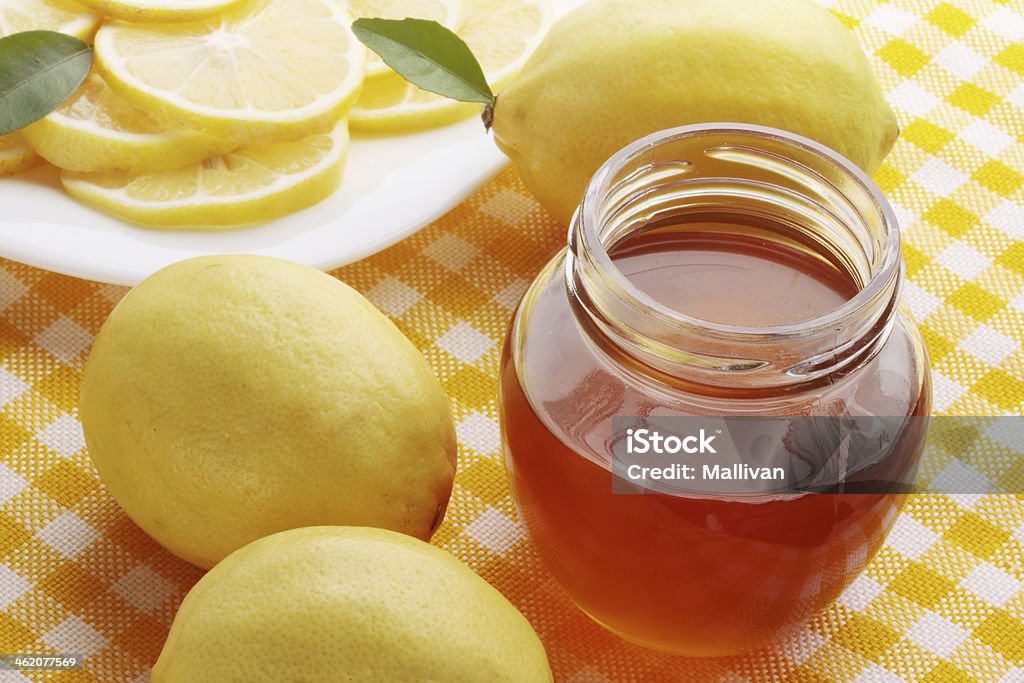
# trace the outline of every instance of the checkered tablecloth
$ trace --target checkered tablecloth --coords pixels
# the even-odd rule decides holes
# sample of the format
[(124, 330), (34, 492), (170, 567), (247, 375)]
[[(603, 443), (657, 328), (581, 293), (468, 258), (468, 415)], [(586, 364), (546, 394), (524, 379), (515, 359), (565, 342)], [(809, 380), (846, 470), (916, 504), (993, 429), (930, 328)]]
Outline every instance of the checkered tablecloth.
[[(452, 399), (460, 444), (459, 470), (451, 506), (435, 541), (470, 565), (522, 608), (546, 644), (557, 681), (576, 683), (684, 681), (898, 682), (1024, 682), (1024, 500), (1018, 496), (916, 496), (900, 516), (884, 550), (834, 606), (778, 651), (716, 662), (678, 659), (643, 651), (607, 634), (575, 610), (540, 566), (511, 501), (502, 465), (495, 399), (499, 345), (519, 294), (564, 239), (564, 233), (529, 196), (512, 171), (506, 171), (447, 216), (387, 251), (336, 272), (390, 315), (429, 359)], [(875, 178), (890, 197), (903, 227), (908, 281), (906, 299), (919, 320), (933, 361), (936, 412), (965, 415), (1022, 414), (1024, 401), (1024, 3), (981, 0), (872, 2), (839, 0), (826, 3), (856, 34), (869, 53), (902, 125), (902, 139)], [(0, 681), (142, 683), (158, 654), (177, 606), (200, 572), (165, 552), (127, 520), (99, 482), (86, 454), (75, 407), (83, 364), (94, 335), (124, 289), (61, 276), (0, 260), (0, 652), (73, 652), (87, 655), (85, 670), (58, 674), (0, 672)]]

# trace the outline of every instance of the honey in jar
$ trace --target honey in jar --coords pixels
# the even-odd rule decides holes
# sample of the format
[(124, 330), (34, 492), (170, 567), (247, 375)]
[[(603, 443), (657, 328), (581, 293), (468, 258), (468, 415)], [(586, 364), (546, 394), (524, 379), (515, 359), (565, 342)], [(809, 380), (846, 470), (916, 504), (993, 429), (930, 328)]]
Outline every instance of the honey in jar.
[[(766, 128), (724, 124), (671, 129), (639, 141), (612, 158), (594, 177), (571, 226), (568, 246), (547, 265), (524, 296), (511, 326), (502, 361), (501, 406), (503, 445), (513, 495), (544, 562), (577, 606), (606, 628), (641, 645), (689, 656), (723, 656), (765, 647), (784, 637), (833, 602), (879, 549), (904, 499), (898, 489), (854, 489), (849, 479), (911, 481), (924, 442), (930, 403), (929, 371), (922, 341), (899, 301), (902, 279), (899, 234), (891, 209), (873, 183), (839, 155), (803, 138)], [(768, 419), (826, 416), (886, 416), (885, 448), (849, 447), (840, 471), (815, 471), (817, 490), (725, 491), (690, 488), (630, 495), (613, 485), (614, 420), (619, 416)]]

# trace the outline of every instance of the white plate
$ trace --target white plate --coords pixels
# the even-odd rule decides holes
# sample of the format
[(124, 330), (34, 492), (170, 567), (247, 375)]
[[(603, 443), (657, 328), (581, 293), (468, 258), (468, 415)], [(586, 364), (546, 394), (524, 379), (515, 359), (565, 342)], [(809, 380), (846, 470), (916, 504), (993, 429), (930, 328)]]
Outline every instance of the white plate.
[[(363, 258), (409, 236), (459, 203), (503, 167), (507, 161), (475, 118), (442, 128), (398, 136), (354, 138), (352, 143), (341, 189), (314, 207), (261, 226), (220, 232), (151, 230), (134, 226), (76, 203), (60, 190), (55, 170), (43, 169), (15, 178), (0, 179), (0, 256), (53, 271), (104, 282), (132, 285), (168, 264), (194, 256), (219, 253), (254, 253), (286, 258), (326, 270)], [(560, 15), (580, 4), (583, 0), (554, 0)]]

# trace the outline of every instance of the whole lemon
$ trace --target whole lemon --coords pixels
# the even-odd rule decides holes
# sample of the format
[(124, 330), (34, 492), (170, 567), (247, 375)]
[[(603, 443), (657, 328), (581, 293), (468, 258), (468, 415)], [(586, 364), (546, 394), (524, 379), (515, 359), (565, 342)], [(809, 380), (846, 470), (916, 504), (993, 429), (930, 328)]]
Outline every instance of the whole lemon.
[(378, 526), (428, 539), (443, 517), (452, 487), (457, 451), (448, 400), (426, 361), (390, 321), (357, 292), (324, 272), (286, 261), (246, 254), (195, 258), (171, 265), (148, 278), (124, 297), (101, 328), (85, 368), (80, 410), (88, 451), (104, 483), (132, 520), (171, 552), (205, 569), (252, 540), (286, 529), (321, 524)]
[(826, 10), (808, 0), (592, 0), (557, 22), (521, 71), (499, 95), (492, 114), (496, 143), (511, 158), (528, 188), (557, 219), (568, 223), (592, 175), (612, 154), (633, 141), (660, 130), (694, 123), (721, 122), (759, 124), (804, 135), (838, 151), (870, 174), (876, 169), (899, 133), (895, 117), (873, 75), (868, 60), (850, 32)]
[(254, 542), (228, 556), (195, 585), (182, 603), (151, 677), (151, 683), (280, 683), (298, 681), (309, 683), (351, 681), (361, 683), (539, 683), (553, 680), (543, 647), (528, 621), (499, 592), (448, 553), (416, 539), (380, 529), (344, 527), (313, 527), (282, 532)]

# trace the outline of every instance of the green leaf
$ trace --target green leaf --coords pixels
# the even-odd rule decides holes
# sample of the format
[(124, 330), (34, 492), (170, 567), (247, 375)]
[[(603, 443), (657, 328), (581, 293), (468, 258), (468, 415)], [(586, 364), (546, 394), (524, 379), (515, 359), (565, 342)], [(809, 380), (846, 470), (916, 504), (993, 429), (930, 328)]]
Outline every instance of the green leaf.
[(493, 104), (495, 99), (478, 61), (464, 41), (448, 29), (434, 21), (408, 18), (400, 20), (362, 18), (354, 22), (353, 31), (361, 42), (382, 57), (385, 63), (408, 81), (425, 90), (459, 101)]
[(0, 38), (0, 136), (18, 130), (47, 115), (74, 93), (87, 75), (92, 63), (92, 51), (83, 41), (68, 35), (49, 31), (27, 31)]

